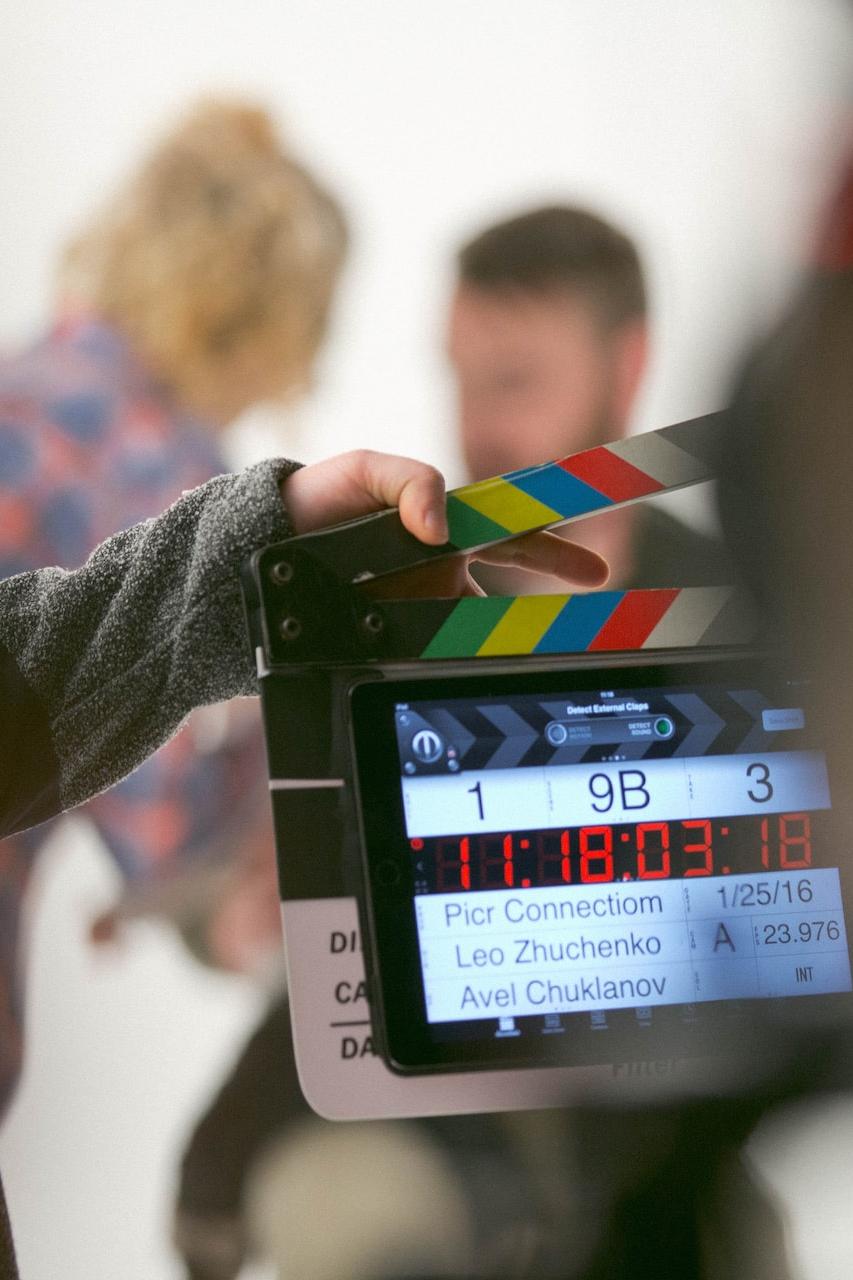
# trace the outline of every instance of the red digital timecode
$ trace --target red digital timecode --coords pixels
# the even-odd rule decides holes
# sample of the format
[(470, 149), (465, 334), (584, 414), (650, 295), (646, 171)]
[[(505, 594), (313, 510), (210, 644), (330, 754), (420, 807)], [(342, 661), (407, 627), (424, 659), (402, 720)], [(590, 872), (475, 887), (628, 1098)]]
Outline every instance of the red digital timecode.
[[(536, 885), (613, 882), (617, 878), (648, 880), (670, 878), (674, 853), (677, 859), (676, 873), (686, 877), (715, 875), (713, 825), (710, 819), (689, 819), (678, 822), (646, 822), (619, 829), (620, 838), (629, 846), (615, 850), (614, 826), (602, 824), (555, 831), (439, 837), (434, 842), (437, 891), (478, 888), (531, 887), (531, 876), (518, 877), (519, 860), (535, 874)], [(802, 869), (812, 864), (811, 824), (808, 813), (791, 813), (762, 818), (758, 824), (758, 851), (762, 868), (785, 870)], [(422, 852), (425, 843), (418, 839), (410, 841), (413, 851)], [(676, 849), (671, 848), (673, 829), (680, 838)]]

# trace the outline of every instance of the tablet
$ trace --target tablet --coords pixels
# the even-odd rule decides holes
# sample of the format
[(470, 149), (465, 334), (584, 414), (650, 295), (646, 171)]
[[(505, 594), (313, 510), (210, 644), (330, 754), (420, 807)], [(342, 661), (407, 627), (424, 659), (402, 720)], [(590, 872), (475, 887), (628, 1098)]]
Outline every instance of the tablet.
[(848, 860), (832, 834), (832, 790), (826, 754), (809, 710), (808, 686), (755, 657), (668, 660), (640, 654), (632, 664), (605, 667), (590, 658), (556, 671), (464, 674), (367, 682), (351, 691), (352, 741), (366, 885), (363, 922), (375, 1029), (390, 1067), (404, 1073), (689, 1057), (743, 1045), (758, 1027), (803, 1018), (836, 1020), (850, 1016), (851, 976), (846, 923)]

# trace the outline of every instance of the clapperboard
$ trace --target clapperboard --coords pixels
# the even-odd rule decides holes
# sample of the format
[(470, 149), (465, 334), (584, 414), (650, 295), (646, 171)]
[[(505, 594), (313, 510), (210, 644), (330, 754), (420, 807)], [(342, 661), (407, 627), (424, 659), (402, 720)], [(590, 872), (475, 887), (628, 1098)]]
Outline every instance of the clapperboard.
[[(372, 600), (358, 584), (537, 530), (545, 529), (713, 479), (725, 415), (713, 414), (451, 491), (446, 497), (450, 540), (442, 547), (425, 546), (404, 530), (396, 511), (388, 511), (262, 549), (254, 556), (243, 577), (251, 637), (256, 654), (268, 749), (272, 805), (278, 854), (290, 1004), (300, 1080), (307, 1100), (321, 1115), (344, 1118), (518, 1109), (556, 1105), (614, 1075), (600, 1066), (495, 1071), (406, 1078), (392, 1072), (375, 1049), (359, 922), (359, 849), (347, 815), (352, 781), (344, 693), (355, 677), (379, 678), (388, 672), (531, 669), (584, 654), (614, 661), (622, 654), (749, 647), (756, 631), (750, 603), (736, 587), (716, 586), (514, 597)], [(451, 733), (462, 753), (469, 747), (513, 766), (532, 751), (551, 762), (581, 761), (589, 743), (543, 736), (552, 709), (545, 705), (531, 723), (509, 708), (487, 708), (488, 733), (458, 722)], [(724, 726), (720, 707), (698, 699), (672, 699), (671, 718), (688, 727), (690, 748), (708, 745)], [(668, 744), (626, 741), (619, 746), (626, 760), (667, 753)], [(762, 734), (761, 706), (744, 707), (756, 734)], [(448, 724), (425, 721), (424, 727), (447, 735)]]

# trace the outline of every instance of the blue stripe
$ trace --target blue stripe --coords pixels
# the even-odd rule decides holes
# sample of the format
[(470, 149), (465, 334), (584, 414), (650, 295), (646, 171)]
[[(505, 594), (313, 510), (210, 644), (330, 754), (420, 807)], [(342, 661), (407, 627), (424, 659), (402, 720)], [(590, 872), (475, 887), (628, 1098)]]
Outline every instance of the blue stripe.
[(571, 475), (555, 464), (523, 469), (503, 476), (505, 480), (565, 516), (574, 516), (613, 505), (612, 500), (591, 486)]
[(535, 653), (581, 652), (586, 650), (626, 593), (622, 591), (604, 591), (571, 597), (534, 649)]

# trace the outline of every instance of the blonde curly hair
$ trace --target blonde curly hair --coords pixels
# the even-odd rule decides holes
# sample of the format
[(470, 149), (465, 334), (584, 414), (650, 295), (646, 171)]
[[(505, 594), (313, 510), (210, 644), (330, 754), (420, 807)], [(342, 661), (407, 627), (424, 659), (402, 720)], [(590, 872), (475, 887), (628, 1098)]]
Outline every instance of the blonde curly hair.
[(307, 170), (282, 147), (270, 117), (262, 108), (248, 103), (211, 99), (200, 104), (157, 146), (134, 175), (65, 250), (59, 281), (64, 296), (84, 305), (122, 330), (146, 365), (182, 399), (192, 404), (206, 398), (212, 380), (236, 358), (248, 357), (267, 395), (303, 384), (326, 329), (332, 298), (347, 246), (346, 224), (339, 204)]

